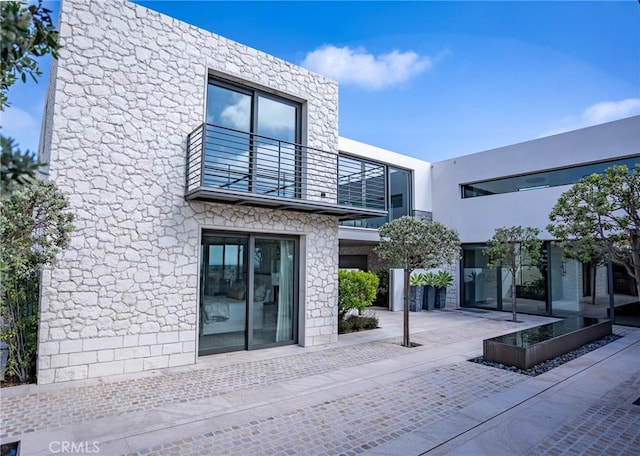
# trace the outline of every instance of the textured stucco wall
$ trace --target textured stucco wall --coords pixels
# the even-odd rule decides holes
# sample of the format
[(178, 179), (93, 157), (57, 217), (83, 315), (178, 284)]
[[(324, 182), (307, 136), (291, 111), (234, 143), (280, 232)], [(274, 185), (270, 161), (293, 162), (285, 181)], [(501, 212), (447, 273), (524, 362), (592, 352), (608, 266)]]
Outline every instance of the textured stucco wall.
[(338, 259), (337, 222), (333, 217), (188, 201), (183, 199), (186, 137), (204, 120), (206, 81), (209, 72), (302, 102), (307, 145), (337, 154), (337, 84), (289, 63), (125, 1), (93, 2), (86, 0), (64, 0), (61, 7), (60, 36), (63, 46), (51, 81), (43, 136), (47, 140), (40, 154), (50, 159), (49, 176), (69, 197), (76, 220), (71, 245), (56, 268), (43, 273), (38, 382), (48, 383), (188, 364), (196, 361), (199, 240), (202, 228), (291, 234), (301, 236), (301, 318), (299, 341), (306, 346), (337, 341), (337, 269)]

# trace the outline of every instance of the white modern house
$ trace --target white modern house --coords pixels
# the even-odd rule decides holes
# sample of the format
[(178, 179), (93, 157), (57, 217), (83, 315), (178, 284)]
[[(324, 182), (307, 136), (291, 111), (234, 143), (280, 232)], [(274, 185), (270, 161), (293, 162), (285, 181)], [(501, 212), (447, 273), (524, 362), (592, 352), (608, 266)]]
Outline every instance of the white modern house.
[(632, 168), (640, 162), (640, 115), (629, 118), (529, 141), (522, 143), (434, 163), (432, 169), (434, 218), (459, 231), (463, 246), (463, 256), (459, 273), (460, 283), (460, 305), (501, 310), (511, 310), (509, 291), (512, 276), (504, 270), (488, 270), (482, 248), (496, 228), (519, 225), (537, 228), (545, 242), (541, 264), (522, 263), (516, 278), (519, 307), (521, 311), (557, 316), (582, 315), (597, 317), (611, 317), (608, 288), (612, 288), (619, 314), (630, 311), (640, 318), (640, 308), (622, 308), (638, 299), (633, 281), (622, 268), (614, 267), (608, 284), (606, 267), (597, 267), (594, 284), (593, 270), (595, 266), (564, 257), (563, 252), (546, 230), (550, 212), (561, 194), (582, 178), (594, 173), (601, 173), (609, 166), (622, 164)]
[[(562, 249), (553, 242), (553, 237), (546, 232), (550, 212), (560, 195), (583, 177), (616, 164), (624, 164), (631, 168), (640, 162), (640, 115), (629, 118), (433, 163), (421, 161), (340, 138), (340, 152), (383, 164), (388, 171), (387, 216), (341, 222), (340, 233), (340, 266), (374, 270), (381, 268), (373, 249), (379, 240), (377, 229), (382, 223), (402, 215), (426, 216), (458, 230), (463, 246), (461, 264), (452, 268), (456, 281), (447, 294), (447, 305), (502, 310), (511, 310), (510, 288), (511, 276), (505, 271), (488, 269), (483, 249), (496, 228), (520, 225), (538, 228), (545, 243), (542, 265), (522, 264), (517, 279), (519, 310), (546, 315), (585, 315), (597, 317), (611, 317), (606, 267), (598, 267), (594, 278), (593, 265), (585, 265), (563, 256)], [(621, 268), (614, 267), (611, 275), (617, 307), (637, 301), (634, 283)], [(390, 294), (390, 308), (401, 309), (401, 284), (398, 280)], [(631, 312), (640, 316), (640, 309), (634, 307)]]
[[(466, 284), (468, 274), (486, 269), (474, 250), (491, 235), (492, 228), (512, 223), (543, 227), (552, 202), (572, 182), (550, 183), (555, 171), (624, 160), (629, 163), (640, 161), (640, 130), (638, 117), (433, 164), (338, 137), (337, 83), (299, 67), (124, 0), (105, 2), (63, 0), (59, 28), (63, 49), (52, 67), (42, 133), (41, 160), (49, 163), (47, 174), (69, 197), (76, 220), (71, 244), (56, 267), (45, 272), (42, 279), (38, 366), (38, 383), (52, 383), (196, 363), (200, 356), (228, 351), (266, 348), (287, 344), (310, 346), (337, 341), (337, 267), (379, 268), (373, 249), (378, 240), (377, 227), (403, 214), (431, 217), (459, 230), (466, 248), (449, 301), (451, 306), (468, 305), (504, 309), (497, 272), (484, 284), (485, 298)], [(549, 276), (581, 265), (567, 264), (548, 242)], [(571, 285), (555, 279), (544, 284), (560, 300), (556, 287), (569, 291)], [(520, 185), (511, 180), (534, 179), (530, 192), (504, 190)], [(561, 307), (551, 300), (544, 313)]]

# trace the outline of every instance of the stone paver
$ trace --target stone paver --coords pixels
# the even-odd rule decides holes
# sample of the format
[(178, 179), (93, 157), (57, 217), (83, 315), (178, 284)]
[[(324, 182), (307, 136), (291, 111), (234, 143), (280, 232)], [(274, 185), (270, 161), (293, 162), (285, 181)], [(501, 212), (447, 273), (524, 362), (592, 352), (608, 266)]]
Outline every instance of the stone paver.
[(137, 456), (154, 454), (163, 455), (196, 454), (255, 455), (281, 455), (296, 454), (315, 455), (356, 454), (416, 430), (444, 418), (477, 401), (509, 388), (526, 379), (522, 375), (500, 371), (468, 362), (464, 362), (441, 368), (437, 368), (404, 381), (394, 389), (370, 388), (343, 398), (324, 402), (263, 419), (225, 428), (217, 428), (213, 422), (211, 432), (180, 440), (159, 449), (155, 447), (140, 450), (131, 454)]
[[(197, 401), (231, 392), (329, 372), (343, 368), (365, 364), (407, 354), (406, 349), (399, 345), (401, 337), (387, 340), (334, 348), (316, 352), (305, 352), (295, 355), (197, 370), (191, 370), (156, 376), (95, 385), (66, 390), (54, 393), (39, 393), (2, 399), (3, 409), (0, 438), (14, 437), (25, 433), (114, 416), (152, 410), (164, 405)], [(505, 322), (481, 320), (482, 324), (472, 331), (464, 325), (460, 325), (420, 332), (413, 335), (415, 341), (433, 346), (447, 344), (453, 341), (494, 334), (509, 327)]]
[(635, 456), (640, 453), (640, 406), (632, 404), (640, 395), (640, 375), (635, 374), (614, 388), (599, 401), (589, 406), (587, 410), (560, 428), (542, 443), (529, 452), (527, 456), (543, 456), (559, 454), (610, 455)]
[[(423, 345), (410, 350), (400, 346), (402, 314), (379, 312), (382, 330), (344, 336), (337, 345), (307, 349), (292, 347), (208, 357), (194, 366), (106, 379), (2, 391), (2, 441), (23, 440), (23, 454), (36, 455), (52, 454), (46, 447), (52, 439), (97, 442), (101, 454), (146, 456), (155, 455), (367, 455), (472, 454), (548, 456), (559, 454), (635, 455), (640, 442), (640, 406), (631, 404), (640, 394), (640, 329), (616, 328), (615, 332), (625, 337), (535, 378), (466, 361), (481, 354), (482, 339), (550, 321), (541, 317), (523, 316), (525, 323), (515, 326), (501, 313), (433, 312), (412, 314), (412, 341)], [(560, 413), (556, 419), (548, 413)]]

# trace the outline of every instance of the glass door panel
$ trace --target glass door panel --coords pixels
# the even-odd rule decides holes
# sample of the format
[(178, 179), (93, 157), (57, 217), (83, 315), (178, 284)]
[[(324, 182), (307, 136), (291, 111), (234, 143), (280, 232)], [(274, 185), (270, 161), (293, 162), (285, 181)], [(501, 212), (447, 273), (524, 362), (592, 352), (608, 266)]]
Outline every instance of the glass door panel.
[(497, 287), (496, 268), (489, 268), (487, 265), (487, 258), (483, 251), (483, 247), (467, 246), (463, 246), (463, 307), (479, 307), (497, 310), (498, 306), (498, 294)]
[(291, 239), (268, 239), (256, 238), (254, 252), (253, 277), (253, 319), (252, 343), (253, 347), (283, 343), (291, 343), (294, 339), (295, 256), (295, 241)]
[(248, 191), (250, 186), (250, 139), (252, 99), (251, 95), (210, 83), (208, 87), (207, 100), (207, 122), (205, 142), (204, 167), (204, 186), (240, 191)]
[(246, 319), (247, 262), (246, 258), (248, 237), (202, 235), (201, 274), (200, 322), (199, 333), (199, 353), (202, 354), (246, 348)]
[(257, 134), (264, 137), (256, 138), (255, 151), (255, 192), (283, 197), (296, 197), (299, 168), (297, 151), (293, 143), (298, 142), (297, 133), (297, 107), (293, 105), (262, 96), (257, 96)]
[[(554, 316), (582, 316), (585, 311), (595, 310), (595, 306), (587, 305), (587, 303), (591, 304), (590, 297), (584, 298), (583, 266), (579, 261), (565, 257), (561, 246), (553, 243), (550, 244), (551, 272), (551, 284), (552, 310)], [(605, 315), (587, 315), (598, 317), (596, 318), (606, 317), (606, 312)], [(587, 293), (591, 290), (587, 285)], [(589, 280), (589, 273), (585, 277)]]
[(411, 173), (405, 170), (389, 167), (389, 206), (388, 208), (389, 218), (388, 222), (394, 220), (402, 216), (411, 215)]
[[(540, 260), (536, 263), (532, 263), (528, 257), (518, 255), (516, 276), (515, 277), (516, 311), (520, 313), (546, 315), (548, 310), (547, 299), (548, 294), (547, 290), (548, 260), (546, 245), (542, 248)], [(506, 268), (502, 268), (502, 289), (503, 293), (502, 304), (502, 311), (512, 311), (512, 275)]]

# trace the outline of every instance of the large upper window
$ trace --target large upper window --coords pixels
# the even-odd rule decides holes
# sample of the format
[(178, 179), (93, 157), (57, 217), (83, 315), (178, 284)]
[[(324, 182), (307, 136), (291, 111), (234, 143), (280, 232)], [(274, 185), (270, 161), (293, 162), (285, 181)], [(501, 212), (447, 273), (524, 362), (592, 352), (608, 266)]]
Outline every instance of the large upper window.
[(616, 165), (625, 165), (631, 169), (640, 162), (640, 154), (626, 158), (564, 168), (502, 178), (466, 184), (461, 185), (462, 198), (469, 198), (496, 194), (531, 190), (577, 183), (581, 179), (595, 173), (603, 173), (606, 168)]
[(300, 129), (301, 107), (298, 103), (248, 88), (239, 86), (215, 79), (210, 79), (207, 94), (205, 160), (204, 185), (231, 190), (254, 192), (273, 196), (294, 197), (300, 192), (300, 174), (299, 151), (295, 144), (299, 143), (301, 135)]
[(357, 158), (343, 155), (339, 155), (338, 160), (338, 204), (386, 210), (385, 195), (386, 183), (385, 166)]
[(338, 196), (339, 204), (356, 205), (378, 209), (385, 209), (389, 212), (386, 216), (339, 222), (343, 226), (350, 226), (364, 228), (379, 228), (386, 223), (402, 216), (412, 214), (412, 171), (402, 169), (341, 154), (339, 158), (339, 181)]

